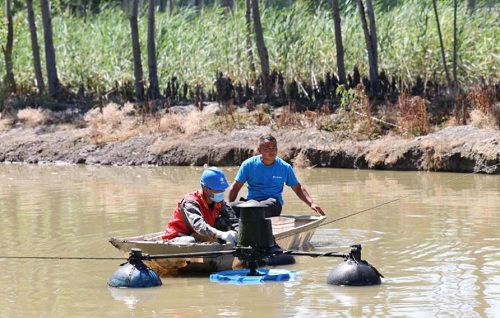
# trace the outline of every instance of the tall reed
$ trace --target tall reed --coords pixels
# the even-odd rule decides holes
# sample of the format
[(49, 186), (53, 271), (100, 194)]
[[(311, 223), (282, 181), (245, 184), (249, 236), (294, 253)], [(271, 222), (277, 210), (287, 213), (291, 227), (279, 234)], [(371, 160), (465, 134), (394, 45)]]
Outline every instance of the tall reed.
[[(182, 82), (211, 89), (216, 72), (221, 72), (233, 79), (242, 82), (253, 77), (246, 60), (244, 9), (238, 7), (232, 15), (224, 14), (222, 9), (203, 9), (200, 13), (189, 9), (176, 10), (173, 15), (157, 13), (155, 35), (160, 86), (165, 87), (168, 80), (174, 75)], [(101, 13), (84, 17), (73, 16), (63, 13), (54, 16), (52, 21), (55, 40), (58, 74), (63, 85), (75, 90), (82, 85), (93, 91), (105, 91), (133, 82), (133, 70), (129, 21), (125, 13), (119, 9), (103, 8)], [(281, 10), (269, 8), (263, 10), (262, 19), (271, 68), (282, 72), (286, 81), (295, 80), (311, 82), (337, 71), (332, 14), (327, 10), (305, 10), (298, 4)], [(403, 80), (411, 82), (418, 76), (443, 82), (444, 77), (436, 28), (429, 0), (407, 0), (389, 10), (376, 9), (379, 45), (379, 68), (388, 74), (400, 76)], [(458, 77), (463, 86), (473, 85), (481, 79), (496, 82), (500, 81), (500, 34), (499, 3), (492, 10), (480, 9), (469, 15), (462, 3), (459, 9)], [(25, 11), (18, 11), (15, 17), (14, 71), (17, 83), (28, 89), (35, 89), (29, 32)], [(345, 52), (345, 64), (348, 71), (358, 66), (362, 74), (367, 74), (367, 57), (358, 15), (355, 10), (349, 10), (341, 17)], [(440, 1), (439, 8), (448, 61), (451, 66), (453, 8), (449, 3)], [(146, 34), (147, 17), (144, 13), (139, 20), (143, 65), (147, 65)], [(39, 39), (44, 39), (39, 15), (37, 19)], [(5, 25), (0, 30), (0, 40), (5, 36)], [(0, 62), (0, 74), (5, 74), (5, 66)], [(41, 59), (44, 64), (43, 45)]]

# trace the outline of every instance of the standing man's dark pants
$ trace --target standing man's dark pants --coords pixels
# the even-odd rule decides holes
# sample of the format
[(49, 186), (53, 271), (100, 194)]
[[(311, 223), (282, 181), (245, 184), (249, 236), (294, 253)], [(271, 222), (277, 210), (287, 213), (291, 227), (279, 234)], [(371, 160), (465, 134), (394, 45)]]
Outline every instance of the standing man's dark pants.
[[(267, 206), (265, 210), (265, 218), (269, 217), (280, 216), (282, 210), (282, 206), (278, 200), (274, 198), (271, 198), (264, 200), (258, 202), (265, 203)], [(240, 208), (236, 206), (241, 203), (247, 201), (243, 198), (240, 198), (240, 201), (229, 202), (228, 204), (232, 207), (235, 212), (236, 215), (239, 219), (240, 213)]]

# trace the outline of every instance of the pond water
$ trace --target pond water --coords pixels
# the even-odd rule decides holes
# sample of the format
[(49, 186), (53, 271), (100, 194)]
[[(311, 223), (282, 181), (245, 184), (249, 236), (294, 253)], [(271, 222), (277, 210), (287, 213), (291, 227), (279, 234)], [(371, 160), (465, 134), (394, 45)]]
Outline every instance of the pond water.
[[(163, 230), (176, 202), (186, 193), (198, 188), (201, 167), (136, 167), (17, 165), (0, 165), (0, 238), (3, 242), (0, 254), (0, 317), (252, 317), (499, 317), (500, 307), (500, 176), (471, 174), (323, 169), (299, 169), (296, 173), (311, 195), (327, 214), (327, 220), (316, 232), (311, 241), (316, 252), (348, 252), (351, 244), (362, 244), (362, 258), (376, 267), (385, 276), (380, 286), (360, 287), (340, 287), (326, 284), (328, 273), (343, 261), (338, 258), (299, 256), (296, 264), (279, 267), (296, 271), (297, 275), (294, 281), (246, 285), (234, 285), (211, 282), (205, 277), (162, 278), (163, 286), (143, 289), (115, 289), (107, 286), (107, 281), (123, 261), (116, 259), (122, 256), (107, 240), (111, 237), (121, 237)], [(284, 213), (305, 215), (313, 212), (286, 188)], [(224, 167), (230, 182), (235, 177), (237, 167)]]

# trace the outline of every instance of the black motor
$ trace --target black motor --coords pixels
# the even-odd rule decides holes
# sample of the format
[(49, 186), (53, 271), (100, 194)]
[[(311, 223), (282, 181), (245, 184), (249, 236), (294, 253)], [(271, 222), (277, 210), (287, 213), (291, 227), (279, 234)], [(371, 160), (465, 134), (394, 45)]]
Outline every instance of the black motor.
[(246, 261), (250, 270), (249, 275), (260, 275), (256, 270), (259, 263), (266, 258), (273, 256), (274, 239), (272, 229), (272, 224), (271, 220), (265, 217), (267, 205), (263, 203), (252, 200), (237, 205), (240, 210), (238, 245), (236, 249), (237, 257), (242, 261)]

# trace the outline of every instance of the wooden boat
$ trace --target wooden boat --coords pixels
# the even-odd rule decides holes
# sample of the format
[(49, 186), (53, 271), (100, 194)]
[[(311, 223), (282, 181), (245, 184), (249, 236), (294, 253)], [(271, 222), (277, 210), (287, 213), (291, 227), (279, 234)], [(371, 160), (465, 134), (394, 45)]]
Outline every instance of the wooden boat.
[[(230, 253), (234, 248), (234, 244), (220, 244), (215, 242), (189, 243), (176, 243), (168, 241), (163, 241), (161, 237), (164, 232), (158, 232), (149, 234), (123, 238), (111, 238), (110, 243), (119, 249), (127, 258), (132, 247), (141, 249), (143, 254), (156, 255), (177, 255), (181, 257), (169, 258), (155, 258), (143, 262), (150, 267), (160, 276), (168, 276), (186, 273), (212, 273), (217, 271), (241, 268), (241, 262)], [(280, 217), (271, 217), (273, 233), (279, 246), (285, 250), (303, 250), (310, 247), (310, 241), (318, 226), (325, 220), (324, 216), (281, 215)], [(193, 256), (193, 254), (199, 253), (203, 254), (214, 251), (214, 256)], [(178, 254), (185, 254), (190, 253), (189, 257), (182, 257)]]

